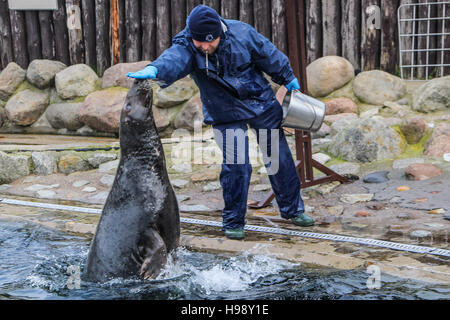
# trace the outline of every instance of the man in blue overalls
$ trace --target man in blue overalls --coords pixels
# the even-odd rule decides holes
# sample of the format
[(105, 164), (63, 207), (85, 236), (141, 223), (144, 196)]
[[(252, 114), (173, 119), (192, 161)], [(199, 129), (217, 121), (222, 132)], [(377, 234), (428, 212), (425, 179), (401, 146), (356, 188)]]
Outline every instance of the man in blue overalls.
[[(225, 206), (222, 213), (224, 234), (231, 239), (243, 239), (248, 192), (252, 170), (248, 154), (248, 141), (247, 132), (248, 126), (255, 130), (258, 142), (261, 148), (261, 133), (265, 130), (266, 150), (271, 150), (272, 135), (278, 145), (277, 171), (268, 174), (282, 218), (289, 219), (296, 225), (305, 227), (314, 225), (314, 220), (304, 213), (304, 205), (300, 192), (300, 182), (290, 150), (283, 131), (280, 127), (283, 115), (282, 108), (277, 100), (269, 82), (265, 79), (263, 72), (269, 75), (275, 83), (286, 86), (289, 91), (301, 89), (298, 80), (294, 75), (287, 56), (280, 51), (266, 38), (261, 35), (250, 25), (234, 20), (222, 19), (215, 10), (207, 6), (199, 5), (193, 9), (186, 22), (186, 28), (173, 38), (172, 46), (163, 52), (159, 58), (140, 71), (127, 74), (127, 76), (140, 79), (159, 79), (162, 89), (189, 74), (199, 88), (203, 107), (204, 122), (213, 126), (217, 143), (223, 151), (223, 162), (220, 178)], [(237, 148), (239, 135), (237, 132), (244, 132), (245, 148)], [(269, 170), (270, 163), (264, 163)], [(266, 154), (273, 159), (274, 155)]]

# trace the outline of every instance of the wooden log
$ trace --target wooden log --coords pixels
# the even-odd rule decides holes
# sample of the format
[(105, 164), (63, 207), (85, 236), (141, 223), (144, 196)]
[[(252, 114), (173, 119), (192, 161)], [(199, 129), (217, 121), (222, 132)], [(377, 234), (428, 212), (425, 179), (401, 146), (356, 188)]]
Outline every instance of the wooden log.
[(93, 68), (96, 68), (96, 36), (95, 13), (95, 2), (91, 0), (82, 0), (81, 4), (82, 6), (83, 35), (84, 44), (85, 52), (85, 63)]
[(111, 45), (112, 65), (119, 63), (120, 57), (120, 48), (119, 42), (120, 44), (119, 31), (119, 5), (118, 0), (111, 0), (110, 5), (110, 23), (111, 31), (110, 29), (111, 39)]
[[(126, 29), (125, 0), (118, 0), (119, 12), (119, 60), (121, 63), (126, 62), (126, 40), (127, 38)], [(145, 13), (144, 8), (144, 4), (148, 2), (148, 0), (143, 0), (142, 3), (142, 19), (144, 19), (143, 17)]]
[(141, 57), (142, 50), (141, 43), (142, 39), (141, 32), (141, 20), (140, 11), (139, 0), (129, 0), (125, 2), (126, 19), (127, 41), (127, 62), (135, 62), (140, 61)]
[[(450, 64), (450, 51), (442, 50), (446, 48), (450, 50), (450, 35), (444, 35), (446, 36), (441, 35), (437, 37), (437, 42), (436, 46), (439, 50), (436, 55), (436, 64)], [(441, 19), (437, 20), (436, 33), (450, 33), (450, 20), (444, 20), (445, 14), (448, 18), (450, 15), (450, 4), (443, 4), (438, 7), (437, 13), (437, 17)], [(441, 77), (450, 75), (450, 66), (440, 66), (436, 68), (436, 76)]]
[(185, 28), (186, 22), (186, 0), (172, 0), (171, 7), (171, 26), (172, 30), (171, 31), (172, 37), (173, 37)]
[(220, 11), (221, 16), (225, 19), (235, 19), (235, 20), (239, 18), (239, 0), (228, 0), (226, 1), (222, 1), (221, 6), (221, 13)]
[(156, 0), (143, 0), (142, 3), (142, 60), (149, 60), (153, 61), (157, 57), (156, 52)]
[(64, 0), (58, 0), (58, 9), (53, 11), (53, 24), (55, 35), (55, 55), (57, 60), (62, 62), (67, 65), (70, 65), (69, 43), (68, 36), (68, 32), (66, 15), (65, 2)]
[(42, 47), (42, 58), (44, 59), (55, 60), (55, 44), (54, 31), (52, 21), (52, 13), (49, 11), (39, 11), (38, 14), (40, 30), (40, 35)]
[(97, 67), (97, 74), (101, 77), (106, 69), (111, 66), (110, 44), (109, 41), (109, 15), (110, 9), (108, 0), (95, 0), (96, 26), (96, 45)]
[(27, 40), (27, 44), (30, 62), (36, 59), (42, 59), (42, 52), (40, 34), (39, 20), (37, 11), (25, 11), (26, 36)]
[(361, 8), (360, 1), (356, 0), (342, 0), (341, 5), (341, 9), (342, 11), (341, 16), (347, 18), (343, 18), (341, 22), (342, 53), (342, 56), (351, 62), (355, 69), (360, 69), (360, 58), (361, 50), (360, 46), (361, 40), (361, 15), (360, 17)]
[[(188, 16), (194, 8), (199, 5), (202, 4), (202, 0), (186, 0), (186, 11)], [(216, 11), (219, 13), (220, 15), (220, 11)]]
[(271, 12), (270, 3), (265, 0), (254, 0), (253, 4), (254, 14), (254, 23), (256, 30), (267, 38), (271, 40)]
[(12, 42), (11, 27), (9, 13), (8, 4), (7, 0), (0, 0), (0, 66), (2, 69), (6, 67), (8, 63), (14, 60), (14, 56)]
[(322, 0), (322, 20), (323, 42), (323, 56), (334, 55), (340, 56), (342, 51), (341, 44), (341, 13), (340, 2), (336, 1)]
[[(208, 6), (212, 8), (218, 13), (220, 14), (221, 6), (221, 1), (219, 0), (203, 0), (203, 4)], [(191, 11), (187, 11), (187, 14), (191, 13), (189, 12)], [(253, 0), (248, 0), (251, 1)]]
[(309, 64), (322, 56), (323, 49), (322, 46), (322, 25), (321, 10), (322, 12), (321, 0), (311, 0), (306, 2), (306, 44), (307, 60), (307, 64)]
[[(373, 17), (373, 12), (368, 9), (372, 6), (377, 6), (377, 8), (380, 8), (379, 0), (362, 0), (361, 5), (362, 16), (361, 27), (361, 67), (362, 71), (367, 71), (377, 69), (379, 69), (380, 65), (381, 32), (373, 22), (378, 23), (376, 15)], [(375, 17), (375, 20), (371, 19)]]
[(272, 0), (272, 41), (275, 46), (281, 51), (287, 55), (287, 36), (286, 19), (285, 4), (285, 0)]
[(82, 26), (81, 19), (81, 0), (66, 0), (66, 7), (67, 21), (69, 41), (69, 48), (70, 60), (72, 65), (77, 64), (84, 63), (84, 46)]
[(381, 36), (381, 45), (380, 68), (385, 71), (392, 74), (396, 74), (398, 63), (398, 48), (397, 44), (398, 42), (397, 11), (399, 4), (399, 0), (381, 0), (381, 17), (382, 21)]
[(239, 20), (248, 24), (253, 25), (254, 25), (253, 12), (253, 0), (240, 0), (239, 7)]
[(25, 69), (28, 67), (29, 61), (27, 43), (26, 37), (25, 14), (23, 11), (14, 10), (10, 10), (10, 17), (11, 29), (14, 60), (18, 65)]
[(171, 34), (170, 11), (170, 0), (156, 0), (156, 31), (157, 29), (156, 38), (156, 55), (158, 56), (166, 49), (171, 45)]

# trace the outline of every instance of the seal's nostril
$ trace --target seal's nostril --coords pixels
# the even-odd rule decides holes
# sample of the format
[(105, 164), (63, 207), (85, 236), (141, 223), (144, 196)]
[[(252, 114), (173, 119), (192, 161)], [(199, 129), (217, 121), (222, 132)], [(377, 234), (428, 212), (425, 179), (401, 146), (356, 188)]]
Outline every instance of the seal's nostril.
[(130, 104), (127, 104), (125, 107), (125, 111), (130, 111), (132, 108)]

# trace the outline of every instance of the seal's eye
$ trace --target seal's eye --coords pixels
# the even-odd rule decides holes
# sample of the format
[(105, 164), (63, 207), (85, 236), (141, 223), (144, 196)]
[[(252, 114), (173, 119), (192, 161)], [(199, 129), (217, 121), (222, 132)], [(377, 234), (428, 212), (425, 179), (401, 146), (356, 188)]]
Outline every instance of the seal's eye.
[(124, 111), (128, 111), (126, 112), (131, 111), (132, 108), (130, 104), (127, 104), (124, 109), (126, 110)]

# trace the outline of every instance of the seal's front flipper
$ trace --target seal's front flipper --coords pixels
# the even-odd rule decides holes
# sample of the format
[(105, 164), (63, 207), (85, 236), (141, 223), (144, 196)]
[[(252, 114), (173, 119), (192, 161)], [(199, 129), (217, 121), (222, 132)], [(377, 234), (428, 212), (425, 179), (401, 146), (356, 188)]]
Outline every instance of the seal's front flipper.
[(160, 272), (162, 267), (166, 264), (167, 260), (167, 249), (165, 244), (162, 238), (159, 234), (158, 231), (152, 228), (148, 228), (145, 232), (142, 238), (142, 240), (139, 246), (140, 252), (143, 258), (143, 262), (140, 271), (140, 277), (145, 279), (152, 278), (156, 278)]

